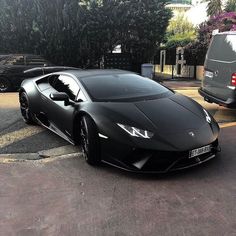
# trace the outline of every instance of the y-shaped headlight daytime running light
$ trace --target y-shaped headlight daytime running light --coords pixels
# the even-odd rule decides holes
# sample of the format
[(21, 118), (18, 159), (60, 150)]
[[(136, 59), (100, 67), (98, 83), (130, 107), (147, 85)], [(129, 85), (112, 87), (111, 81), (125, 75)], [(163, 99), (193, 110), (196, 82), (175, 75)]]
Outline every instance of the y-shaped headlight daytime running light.
[(204, 108), (203, 110), (206, 116), (206, 121), (209, 123), (211, 123), (211, 118), (208, 113)]
[(153, 137), (153, 133), (149, 132), (150, 131), (140, 129), (135, 127), (132, 127), (130, 126), (117, 123), (117, 125), (127, 132), (130, 135), (134, 137), (145, 138), (145, 139), (149, 139)]

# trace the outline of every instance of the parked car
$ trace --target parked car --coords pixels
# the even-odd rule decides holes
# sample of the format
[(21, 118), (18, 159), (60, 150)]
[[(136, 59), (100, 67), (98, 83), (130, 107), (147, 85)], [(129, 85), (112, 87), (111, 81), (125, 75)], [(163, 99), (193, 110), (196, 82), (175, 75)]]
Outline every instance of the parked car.
[(203, 79), (201, 88), (199, 90), (199, 94), (204, 97), (206, 101), (211, 103), (213, 102), (223, 106), (232, 108), (236, 108), (236, 32), (224, 32), (214, 35), (211, 42), (206, 56), (204, 68), (205, 70), (204, 79)]
[(30, 78), (50, 73), (65, 70), (72, 69), (72, 67), (57, 66), (53, 66), (53, 64), (42, 57), (37, 55), (23, 54), (13, 54), (9, 55), (0, 55), (0, 92), (14, 91), (18, 90), (22, 81), (27, 78)]
[(62, 71), (69, 70), (80, 69), (78, 68), (73, 67), (59, 66), (44, 66), (42, 67), (36, 67), (23, 71), (24, 76), (21, 78), (31, 78), (39, 76), (48, 74), (50, 73)]
[(191, 99), (175, 92), (151, 80), (130, 72), (118, 70), (69, 70), (71, 71), (53, 73), (30, 80), (23, 81), (19, 93), (20, 108), (25, 123), (37, 123), (49, 129), (74, 145), (81, 143), (82, 148), (85, 159), (90, 165), (97, 165), (102, 162), (130, 171), (145, 172), (164, 172), (186, 168), (200, 164), (214, 158), (219, 150), (218, 142), (219, 126), (211, 115), (200, 105)]

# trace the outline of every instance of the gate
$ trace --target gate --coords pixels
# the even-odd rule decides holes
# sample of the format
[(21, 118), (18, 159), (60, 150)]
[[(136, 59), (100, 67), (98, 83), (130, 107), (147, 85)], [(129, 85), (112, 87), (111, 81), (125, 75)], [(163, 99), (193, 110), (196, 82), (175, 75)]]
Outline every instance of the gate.
[(104, 56), (104, 68), (107, 69), (115, 69), (130, 70), (128, 71), (132, 70), (132, 68), (131, 55), (123, 53), (109, 53)]

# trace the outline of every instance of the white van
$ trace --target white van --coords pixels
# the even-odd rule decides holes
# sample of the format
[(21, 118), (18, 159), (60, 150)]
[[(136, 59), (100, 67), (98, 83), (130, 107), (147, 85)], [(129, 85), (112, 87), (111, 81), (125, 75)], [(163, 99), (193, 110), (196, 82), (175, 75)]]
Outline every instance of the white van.
[(224, 32), (214, 35), (210, 44), (206, 57), (204, 67), (205, 70), (201, 88), (199, 90), (199, 94), (204, 97), (206, 101), (211, 103), (213, 102), (223, 106), (232, 108), (236, 108), (236, 32)]

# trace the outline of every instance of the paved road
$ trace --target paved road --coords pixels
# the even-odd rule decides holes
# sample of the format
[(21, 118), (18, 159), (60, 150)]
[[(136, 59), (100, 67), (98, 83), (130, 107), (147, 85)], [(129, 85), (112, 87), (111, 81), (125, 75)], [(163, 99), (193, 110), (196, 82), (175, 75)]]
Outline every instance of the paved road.
[(199, 167), (187, 171), (183, 171), (170, 175), (161, 176), (135, 175), (105, 166), (94, 168), (87, 165), (81, 157), (75, 156), (67, 156), (49, 161), (47, 160), (6, 163), (0, 164), (0, 235), (36, 236), (40, 235), (95, 236), (141, 236), (145, 235), (152, 236), (178, 236), (184, 235), (205, 236), (218, 235), (232, 236), (236, 235), (236, 209), (235, 205), (236, 199), (236, 187), (235, 183), (236, 175), (235, 142), (231, 133), (236, 133), (236, 127), (222, 129), (221, 138), (221, 143), (223, 150), (219, 158)]
[(113, 236), (172, 235), (219, 235), (232, 236), (236, 235), (236, 188), (235, 181), (236, 177), (235, 138), (236, 129), (235, 122), (235, 111), (229, 110), (210, 104), (205, 104), (197, 94), (195, 89), (179, 91), (200, 101), (217, 119), (221, 118), (224, 122), (220, 137), (222, 152), (217, 159), (196, 168), (167, 175), (142, 175), (132, 174), (106, 166), (94, 168), (87, 165), (79, 153), (66, 155), (72, 148), (66, 142), (42, 128), (35, 126), (27, 126), (21, 121), (17, 100), (17, 94), (0, 94), (0, 147), (1, 153), (12, 153), (37, 152), (44, 149), (57, 148), (49, 151), (49, 157), (53, 153), (59, 153), (59, 156), (34, 160), (34, 154), (0, 155), (0, 235), (34, 236), (43, 235)]
[(0, 153), (25, 153), (38, 152), (38, 151), (67, 145), (68, 143), (54, 134), (45, 129), (38, 126), (29, 126), (24, 123), (21, 117), (18, 100), (18, 93), (7, 93), (5, 94), (0, 94), (0, 116), (1, 120), (0, 125)]

